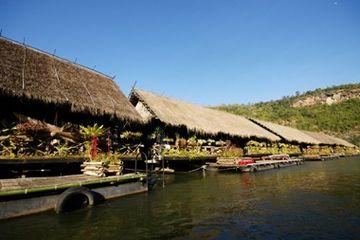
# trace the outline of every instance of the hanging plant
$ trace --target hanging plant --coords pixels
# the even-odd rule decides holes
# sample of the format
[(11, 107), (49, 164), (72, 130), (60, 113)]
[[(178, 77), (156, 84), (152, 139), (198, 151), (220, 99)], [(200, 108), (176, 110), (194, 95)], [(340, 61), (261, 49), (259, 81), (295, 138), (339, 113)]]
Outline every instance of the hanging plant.
[(164, 142), (170, 144), (168, 143), (173, 143), (174, 141), (174, 139), (169, 137), (166, 137), (162, 139), (163, 141)]
[(178, 148), (185, 148), (187, 145), (187, 140), (185, 138), (181, 138), (178, 134), (176, 137), (175, 146)]
[(152, 140), (154, 140), (158, 143), (161, 143), (162, 139), (164, 135), (164, 130), (160, 127), (156, 127), (153, 133), (149, 135), (149, 137), (148, 138)]
[(228, 144), (224, 141), (220, 140), (218, 141), (216, 141), (215, 144), (217, 146), (225, 146)]
[(207, 139), (208, 146), (209, 145), (213, 145), (216, 141), (212, 139)]
[(187, 142), (189, 146), (197, 146), (197, 137), (194, 135), (188, 139)]
[(138, 140), (142, 137), (142, 133), (141, 132), (137, 132), (125, 131), (126, 132), (122, 132), (120, 136), (123, 139), (127, 139)]
[(200, 146), (205, 145), (207, 142), (207, 140), (203, 139), (198, 139), (197, 142)]

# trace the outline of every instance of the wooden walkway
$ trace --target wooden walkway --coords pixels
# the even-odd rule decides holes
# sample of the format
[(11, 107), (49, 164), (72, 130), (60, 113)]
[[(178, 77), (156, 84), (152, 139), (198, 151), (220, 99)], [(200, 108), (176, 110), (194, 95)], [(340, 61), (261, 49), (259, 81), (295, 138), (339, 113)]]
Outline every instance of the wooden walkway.
[(119, 183), (129, 181), (137, 181), (147, 176), (144, 174), (133, 174), (126, 174), (118, 176), (101, 177), (101, 178), (93, 176), (79, 175), (74, 175), (51, 177), (23, 178), (9, 179), (0, 179), (0, 197), (3, 196), (19, 195), (31, 193), (51, 191), (55, 191), (70, 188), (68, 187), (87, 186), (98, 184), (112, 184)]

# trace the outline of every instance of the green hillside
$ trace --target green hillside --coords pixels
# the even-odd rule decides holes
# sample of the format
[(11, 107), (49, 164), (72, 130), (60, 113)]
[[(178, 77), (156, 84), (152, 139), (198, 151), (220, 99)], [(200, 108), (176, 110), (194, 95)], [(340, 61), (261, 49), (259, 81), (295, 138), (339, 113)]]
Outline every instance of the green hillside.
[(318, 89), (301, 94), (297, 93), (295, 96), (285, 97), (283, 99), (274, 101), (257, 103), (248, 105), (236, 104), (216, 106), (213, 108), (233, 113), (244, 116), (266, 120), (293, 127), (305, 130), (315, 131), (319, 131), (343, 138), (359, 146), (360, 146), (360, 84), (350, 84), (322, 89)]

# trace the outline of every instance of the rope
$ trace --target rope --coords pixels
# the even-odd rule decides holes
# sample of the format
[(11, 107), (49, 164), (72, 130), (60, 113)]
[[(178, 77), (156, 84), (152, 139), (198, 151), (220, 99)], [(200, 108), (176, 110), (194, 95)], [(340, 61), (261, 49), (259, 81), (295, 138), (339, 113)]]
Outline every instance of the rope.
[(210, 169), (212, 168), (208, 169), (205, 165), (203, 166), (202, 166), (198, 168), (188, 171), (175, 171), (175, 173), (192, 173), (198, 171), (203, 170), (211, 172), (211, 171), (214, 172), (218, 172), (227, 171), (236, 170), (240, 168), (235, 167), (223, 169)]
[(190, 173), (195, 172), (201, 170), (206, 170), (206, 165), (205, 167), (203, 166), (200, 167), (193, 170), (188, 171), (187, 173)]
[[(206, 168), (202, 167), (201, 167), (188, 171), (182, 171), (184, 172), (180, 171), (176, 171), (175, 173), (190, 173), (195, 172), (200, 170), (204, 170), (202, 169), (206, 170)], [(124, 170), (133, 171), (135, 171), (135, 169), (131, 168), (124, 168)], [(137, 171), (142, 172), (146, 172), (146, 170), (143, 170), (137, 169)], [(162, 171), (161, 172), (162, 174)]]
[[(124, 168), (124, 170), (133, 171), (135, 172), (135, 169), (129, 168)], [(136, 169), (137, 172), (146, 172), (146, 170)]]
[[(175, 171), (175, 173), (191, 173), (196, 172), (201, 170), (217, 172), (228, 171), (239, 169), (240, 168), (235, 167), (223, 169), (209, 169), (205, 166), (207, 165), (204, 165), (202, 166), (189, 171)], [(128, 168), (124, 168), (124, 170), (126, 170), (135, 171), (135, 169)], [(141, 170), (137, 169), (137, 171), (144, 172), (145, 172), (145, 170)]]
[(206, 170), (206, 165), (204, 165), (200, 167), (189, 171), (175, 171), (175, 173), (191, 173), (201, 170)]

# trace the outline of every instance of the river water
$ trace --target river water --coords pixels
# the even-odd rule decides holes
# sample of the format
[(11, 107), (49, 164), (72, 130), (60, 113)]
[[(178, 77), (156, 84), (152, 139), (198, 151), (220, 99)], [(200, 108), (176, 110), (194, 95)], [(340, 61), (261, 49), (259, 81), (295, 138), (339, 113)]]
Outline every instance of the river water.
[(51, 212), (0, 222), (0, 239), (191, 239), (360, 239), (360, 158), (335, 160), (324, 162), (307, 162), (303, 165), (251, 174), (223, 173), (196, 173), (167, 176), (165, 189), (160, 181), (156, 189), (146, 194), (134, 195), (106, 203), (91, 209), (85, 209), (62, 215), (57, 215)]

